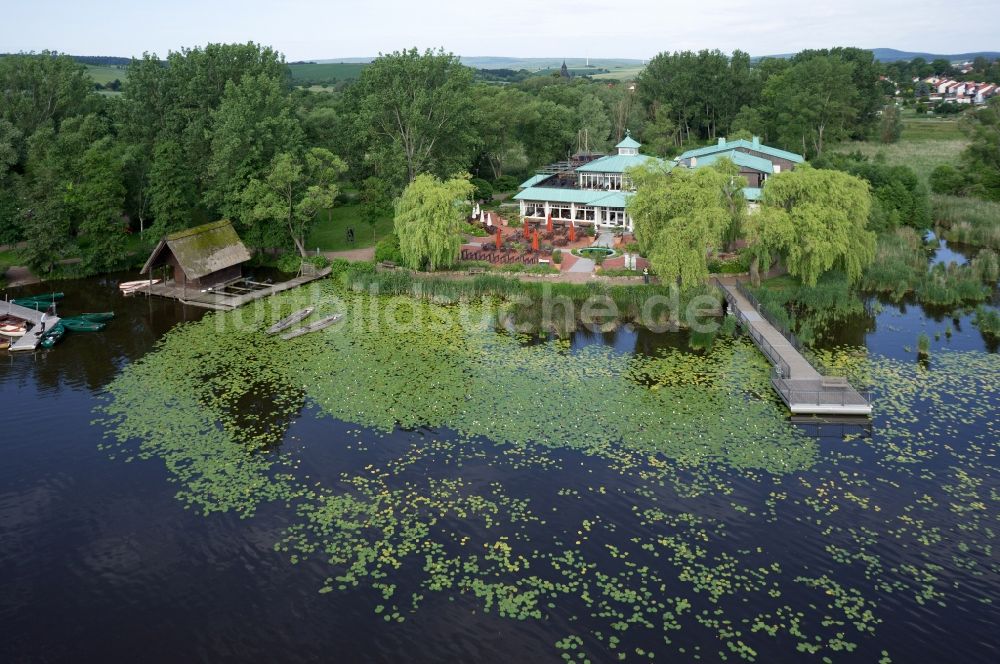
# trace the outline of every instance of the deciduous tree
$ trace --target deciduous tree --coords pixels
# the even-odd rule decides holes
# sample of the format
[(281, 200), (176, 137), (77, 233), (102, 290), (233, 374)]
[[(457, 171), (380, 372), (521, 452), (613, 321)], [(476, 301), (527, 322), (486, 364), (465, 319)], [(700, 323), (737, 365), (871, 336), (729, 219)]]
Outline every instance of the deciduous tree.
[(467, 176), (462, 176), (443, 181), (430, 174), (420, 174), (407, 186), (395, 207), (394, 228), (399, 241), (401, 255), (407, 266), (413, 269), (425, 268), (432, 270), (452, 265), (458, 258), (461, 245), (460, 233), (469, 210), (469, 201), (474, 189)]

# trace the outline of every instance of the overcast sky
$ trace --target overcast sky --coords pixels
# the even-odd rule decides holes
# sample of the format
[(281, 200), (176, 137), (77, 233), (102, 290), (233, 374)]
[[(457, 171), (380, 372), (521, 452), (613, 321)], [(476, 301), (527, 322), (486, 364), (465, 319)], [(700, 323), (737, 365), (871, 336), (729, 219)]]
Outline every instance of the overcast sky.
[(704, 2), (669, 0), (352, 0), (170, 0), (164, 3), (135, 0), (0, 0), (0, 52), (52, 50), (78, 55), (135, 56), (147, 51), (164, 57), (168, 51), (213, 42), (257, 42), (275, 47), (290, 60), (367, 56), (411, 46), (440, 47), (464, 56), (568, 57), (617, 57), (646, 59), (663, 50), (717, 48), (730, 53), (735, 47), (756, 55), (792, 52), (805, 48), (844, 45), (946, 53), (1000, 49), (1000, 0), (839, 0), (823, 3), (806, 0), (715, 0)]

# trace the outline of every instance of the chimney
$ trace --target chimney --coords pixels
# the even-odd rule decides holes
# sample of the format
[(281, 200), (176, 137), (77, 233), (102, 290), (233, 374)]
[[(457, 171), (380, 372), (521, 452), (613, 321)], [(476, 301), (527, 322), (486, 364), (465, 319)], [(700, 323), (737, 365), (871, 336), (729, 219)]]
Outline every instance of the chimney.
[(753, 136), (752, 142), (752, 146), (755, 150), (760, 148), (760, 138), (757, 136)]
[(724, 137), (719, 137), (718, 140), (718, 146), (724, 146), (726, 143), (726, 138)]

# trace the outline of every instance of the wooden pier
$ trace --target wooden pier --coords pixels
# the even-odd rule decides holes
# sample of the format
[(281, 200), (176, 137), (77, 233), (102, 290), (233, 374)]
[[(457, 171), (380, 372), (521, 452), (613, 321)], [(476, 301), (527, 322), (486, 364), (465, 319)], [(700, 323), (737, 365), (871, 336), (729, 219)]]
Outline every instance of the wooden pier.
[(860, 393), (842, 376), (823, 376), (799, 351), (793, 340), (781, 333), (768, 317), (754, 297), (743, 286), (739, 281), (722, 281), (716, 278), (715, 283), (724, 293), (732, 314), (737, 316), (738, 320), (774, 367), (771, 378), (772, 385), (794, 415), (834, 415), (871, 416), (872, 410), (870, 398)]
[(177, 300), (185, 304), (220, 311), (230, 311), (258, 299), (265, 298), (277, 293), (292, 289), (327, 276), (331, 271), (329, 267), (285, 281), (274, 284), (267, 284), (240, 279), (209, 289), (200, 289), (178, 284), (173, 281), (164, 282), (142, 286), (136, 289), (135, 293), (145, 293)]
[(58, 316), (49, 314), (15, 304), (8, 301), (0, 303), (0, 315), (9, 315), (26, 321), (31, 324), (25, 334), (21, 338), (12, 339), (9, 348), (9, 352), (23, 352), (36, 350), (41, 341), (43, 333), (41, 326), (44, 315), (45, 330), (51, 330), (60, 320)]

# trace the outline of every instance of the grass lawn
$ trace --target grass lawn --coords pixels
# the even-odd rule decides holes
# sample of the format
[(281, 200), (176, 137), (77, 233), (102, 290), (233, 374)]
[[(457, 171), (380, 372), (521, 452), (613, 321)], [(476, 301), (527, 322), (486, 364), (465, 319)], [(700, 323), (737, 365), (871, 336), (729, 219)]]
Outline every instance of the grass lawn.
[[(374, 226), (375, 236), (373, 239), (372, 228), (361, 216), (361, 207), (357, 205), (343, 205), (321, 213), (306, 242), (307, 249), (312, 250), (318, 248), (322, 251), (341, 251), (369, 247), (392, 232), (393, 228), (392, 214), (387, 214), (377, 220)], [(355, 234), (355, 242), (351, 244), (347, 242), (347, 229), (353, 227)]]
[(872, 157), (881, 154), (889, 165), (902, 165), (911, 167), (917, 175), (927, 182), (930, 174), (937, 166), (945, 164), (955, 165), (959, 155), (969, 142), (965, 138), (929, 139), (916, 140), (907, 138), (904, 131), (904, 138), (894, 144), (884, 144), (877, 142), (850, 142), (841, 144), (836, 150), (840, 152), (852, 152), (857, 151)]

